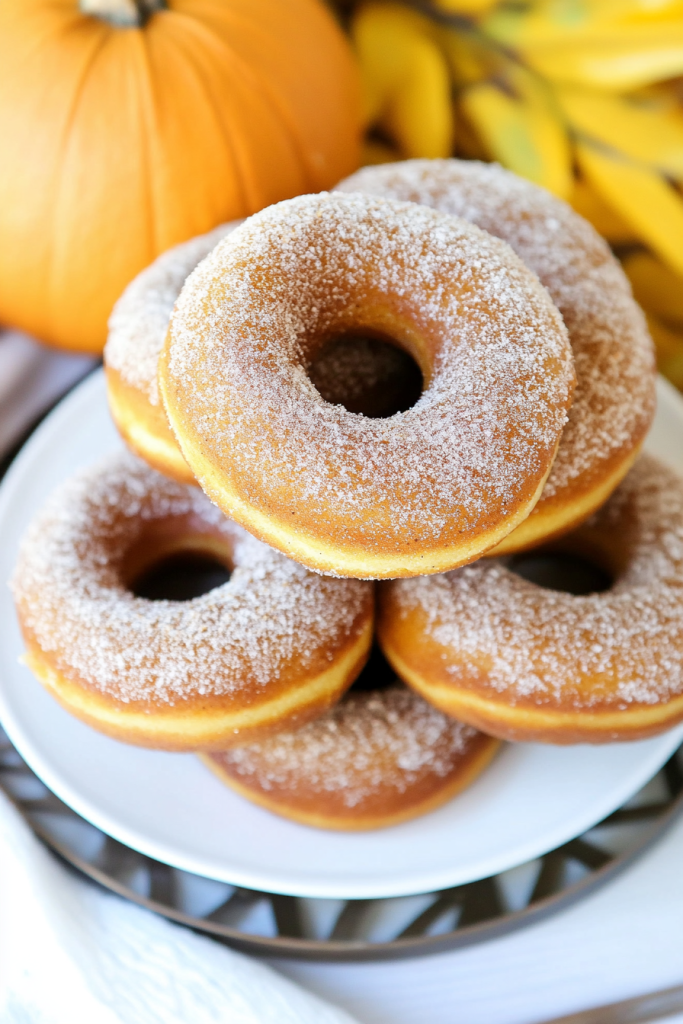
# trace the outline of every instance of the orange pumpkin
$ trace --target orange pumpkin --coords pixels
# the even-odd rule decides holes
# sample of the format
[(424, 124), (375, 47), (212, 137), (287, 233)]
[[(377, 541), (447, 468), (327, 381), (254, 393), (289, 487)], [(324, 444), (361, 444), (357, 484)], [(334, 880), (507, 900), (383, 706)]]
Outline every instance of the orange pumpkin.
[(126, 284), (161, 252), (183, 240), (285, 198), (330, 187), (358, 166), (360, 118), (356, 69), (344, 36), (320, 0), (167, 0), (113, 0), (73, 0), (0, 0), (0, 320), (64, 348), (101, 352), (109, 311)]

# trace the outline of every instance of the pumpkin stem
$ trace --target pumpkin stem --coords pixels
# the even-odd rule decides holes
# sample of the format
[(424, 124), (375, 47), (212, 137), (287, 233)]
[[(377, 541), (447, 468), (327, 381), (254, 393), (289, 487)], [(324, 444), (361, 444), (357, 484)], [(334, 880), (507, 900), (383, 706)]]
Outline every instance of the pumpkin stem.
[(163, 9), (166, 5), (165, 0), (79, 0), (79, 7), (83, 14), (95, 16), (118, 27), (141, 27), (154, 12)]

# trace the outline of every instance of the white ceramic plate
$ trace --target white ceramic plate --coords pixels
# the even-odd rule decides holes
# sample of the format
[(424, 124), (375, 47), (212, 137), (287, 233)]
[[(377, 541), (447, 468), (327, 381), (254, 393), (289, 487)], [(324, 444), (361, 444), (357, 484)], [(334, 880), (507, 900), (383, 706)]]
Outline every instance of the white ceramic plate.
[[(528, 744), (507, 745), (473, 787), (441, 809), (407, 824), (364, 834), (343, 834), (316, 830), (290, 823), (254, 806), (225, 788), (196, 757), (143, 750), (103, 737), (66, 713), (18, 661), (22, 645), (8, 588), (0, 592), (0, 716), (8, 734), (28, 764), (60, 798), (101, 829), (131, 847), (182, 869), (241, 886), (300, 896), (330, 898), (377, 898), (431, 891), (475, 880), (521, 864), (579, 835), (624, 802), (657, 771), (683, 739), (681, 727), (654, 740), (605, 746), (554, 747)], [(75, 470), (121, 444), (108, 415), (103, 374), (99, 372), (76, 389), (46, 420), (19, 455), (0, 490), (0, 579), (10, 578), (21, 534), (52, 489)], [(648, 447), (683, 471), (683, 401), (664, 383), (660, 388), (659, 411)]]

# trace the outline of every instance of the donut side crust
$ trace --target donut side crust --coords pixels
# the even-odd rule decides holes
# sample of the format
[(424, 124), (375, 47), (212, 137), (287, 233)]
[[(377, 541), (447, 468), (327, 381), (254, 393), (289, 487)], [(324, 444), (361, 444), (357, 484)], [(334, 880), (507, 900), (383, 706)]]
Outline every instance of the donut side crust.
[(470, 786), (491, 762), (501, 746), (497, 739), (481, 734), (466, 755), (457, 763), (448, 777), (439, 779), (432, 776), (406, 800), (404, 794), (395, 794), (385, 790), (382, 795), (386, 802), (384, 807), (365, 810), (343, 808), (338, 802), (330, 801), (327, 808), (319, 795), (311, 792), (305, 793), (297, 800), (289, 793), (267, 791), (257, 785), (249, 786), (240, 778), (228, 771), (221, 761), (212, 756), (200, 755), (201, 759), (221, 781), (243, 797), (272, 813), (310, 827), (340, 831), (365, 831), (394, 826), (421, 816), (439, 808)]
[(80, 682), (74, 682), (56, 668), (49, 656), (27, 637), (24, 661), (36, 677), (67, 711), (97, 730), (118, 740), (144, 747), (177, 752), (220, 751), (229, 746), (253, 741), (286, 728), (294, 728), (318, 717), (337, 702), (359, 673), (368, 657), (373, 635), (373, 620), (370, 614), (361, 630), (331, 667), (304, 681), (298, 687), (281, 692), (272, 699), (239, 709), (220, 706), (220, 700), (196, 700), (190, 709), (179, 706), (156, 706), (153, 712), (113, 700)]
[(170, 427), (162, 405), (152, 405), (145, 394), (125, 381), (117, 370), (106, 366), (107, 389), (110, 413), (121, 436), (131, 450), (155, 469), (181, 483), (196, 484), (195, 478), (183, 456)]
[[(361, 545), (338, 547), (332, 538), (327, 543), (318, 535), (307, 536), (302, 528), (292, 529), (286, 521), (273, 514), (268, 515), (244, 499), (240, 493), (231, 487), (224, 476), (216, 472), (211, 458), (205, 455), (201, 442), (179, 427), (177, 434), (179, 445), (194, 468), (203, 490), (214, 502), (254, 536), (298, 562), (319, 572), (336, 576), (363, 579), (391, 579), (439, 573), (469, 563), (500, 543), (512, 531), (526, 521), (541, 495), (552, 466), (552, 459), (540, 483), (526, 501), (520, 502), (516, 510), (495, 528), (483, 531), (472, 541), (416, 553), (403, 552), (399, 555), (372, 551)], [(166, 381), (163, 372), (160, 376), (160, 390), (163, 397), (166, 393)], [(175, 429), (173, 411), (169, 411), (169, 418)], [(173, 405), (164, 398), (164, 405), (171, 410)]]
[[(609, 711), (559, 711), (519, 704), (513, 705), (465, 688), (454, 689), (453, 679), (438, 680), (443, 668), (443, 661), (436, 652), (431, 659), (425, 653), (409, 665), (392, 643), (391, 630), (381, 626), (382, 649), (398, 675), (427, 701), (451, 716), (462, 720), (501, 740), (517, 742), (541, 742), (556, 745), (587, 743), (599, 744), (617, 741), (634, 741), (655, 736), (683, 721), (683, 695), (663, 705), (653, 706), (646, 705)], [(466, 670), (468, 682), (474, 681), (471, 663)], [(482, 680), (487, 674), (482, 670)], [(399, 648), (404, 649), (402, 639)]]
[(558, 494), (549, 499), (541, 498), (528, 517), (497, 545), (485, 553), (491, 557), (509, 555), (529, 550), (541, 544), (552, 542), (579, 526), (603, 505), (627, 475), (641, 453), (642, 441), (631, 450), (621, 451), (611, 459), (613, 467), (609, 474), (582, 490), (574, 488), (572, 494)]

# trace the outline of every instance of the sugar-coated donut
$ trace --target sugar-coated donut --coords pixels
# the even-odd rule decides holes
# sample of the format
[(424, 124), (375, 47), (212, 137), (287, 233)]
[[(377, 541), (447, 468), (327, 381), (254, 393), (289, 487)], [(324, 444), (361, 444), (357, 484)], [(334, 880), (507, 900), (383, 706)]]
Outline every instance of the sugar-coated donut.
[(220, 753), (202, 755), (206, 763), (226, 784), (252, 801), (273, 812), (303, 824), (327, 829), (364, 830), (394, 825), (433, 810), (466, 788), (490, 762), (499, 745), (498, 741), (443, 714), (407, 688), (397, 683), (384, 690), (351, 692), (322, 717), (297, 730), (279, 733), (259, 742)]
[(153, 467), (181, 482), (194, 483), (194, 477), (177, 445), (159, 398), (157, 379), (158, 362), (174, 304), (187, 277), (216, 244), (243, 221), (236, 220), (176, 246), (164, 253), (130, 283), (114, 307), (109, 322), (109, 332), (104, 354), (109, 405), (116, 426), (130, 448)]
[(632, 297), (628, 280), (604, 241), (588, 223), (558, 198), (496, 165), (456, 160), (414, 160), (360, 170), (337, 186), (341, 190), (379, 195), (420, 203), (471, 222), (506, 241), (548, 289), (567, 325), (574, 355), (577, 385), (557, 456), (540, 499), (529, 517), (500, 543), (495, 555), (522, 550), (573, 528), (605, 501), (633, 463), (653, 417), (655, 368), (652, 343), (642, 313)]
[[(286, 726), (293, 727), (325, 711), (351, 683), (366, 661), (372, 637), (374, 595), (371, 583), (324, 579), (275, 552), (229, 521), (196, 488), (167, 479), (124, 451), (79, 474), (60, 488), (28, 530), (13, 579), (13, 591), (27, 650), (26, 661), (38, 678), (70, 712), (101, 731), (130, 743), (171, 750), (219, 750)], [(130, 588), (149, 567), (178, 552), (209, 554), (233, 571), (227, 583), (189, 601), (149, 600), (136, 596)]]
[(485, 560), (441, 576), (384, 584), (381, 590), (378, 633), (383, 650), (399, 675), (437, 707), (500, 738), (554, 743), (599, 742), (639, 739), (659, 733), (683, 719), (683, 480), (650, 456), (642, 456), (603, 508), (572, 534), (555, 543), (552, 549), (578, 554), (601, 566), (614, 579), (610, 590), (583, 596), (542, 588), (516, 575), (501, 561)]
[[(498, 542), (531, 512), (550, 469), (571, 399), (574, 377), (567, 332), (546, 291), (506, 244), (467, 223), (414, 204), (340, 193), (298, 197), (257, 213), (223, 241), (188, 279), (176, 305), (159, 365), (161, 397), (184, 456), (207, 495), (248, 530), (303, 564), (335, 575), (377, 578), (431, 573), (470, 561)], [(414, 407), (385, 419), (372, 419), (324, 401), (306, 371), (325, 344), (347, 334), (378, 336), (405, 348), (421, 366), (426, 388)]]

